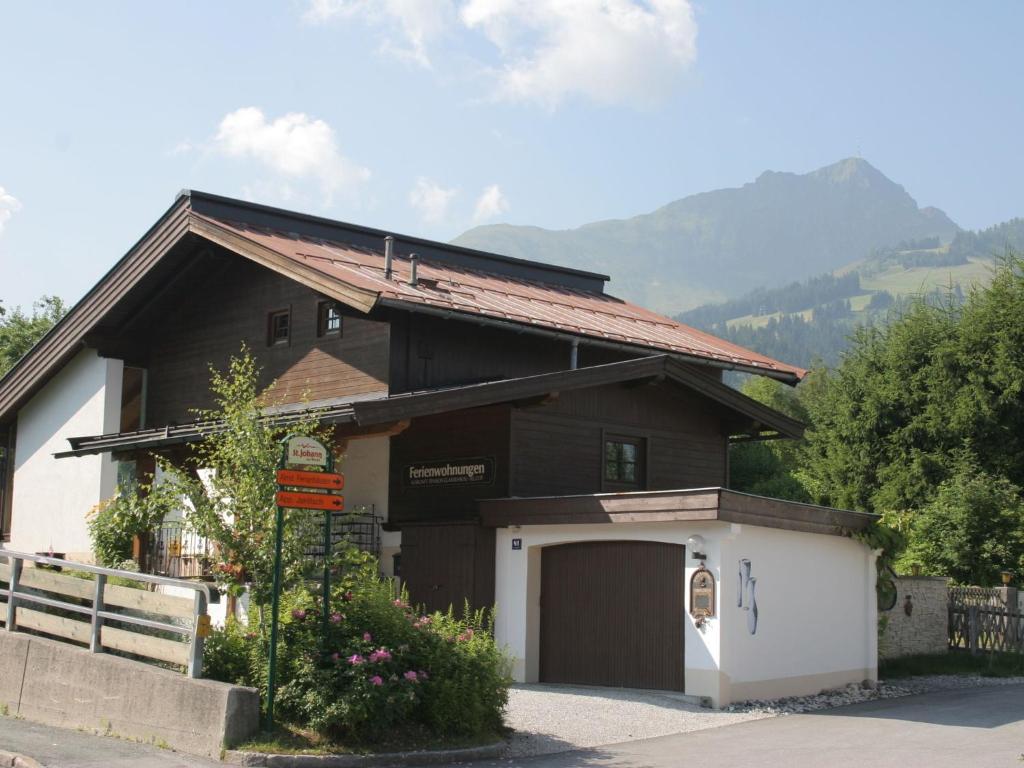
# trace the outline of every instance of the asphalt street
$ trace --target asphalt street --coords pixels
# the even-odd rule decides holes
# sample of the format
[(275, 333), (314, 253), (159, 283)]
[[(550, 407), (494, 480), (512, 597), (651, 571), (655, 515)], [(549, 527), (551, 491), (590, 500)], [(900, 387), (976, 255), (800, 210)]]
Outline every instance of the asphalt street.
[[(492, 760), (473, 763), (474, 768), (676, 768), (689, 765), (705, 765), (717, 768), (757, 768), (781, 766), (788, 768), (844, 768), (848, 766), (883, 768), (1020, 768), (1024, 751), (1024, 685), (993, 687), (939, 692), (860, 704), (820, 713), (772, 718), (694, 732), (533, 758)], [(221, 764), (146, 745), (39, 725), (9, 717), (0, 717), (0, 749), (23, 753), (52, 768), (124, 768), (141, 766), (159, 768), (208, 768)]]
[(900, 768), (1021, 768), (1024, 751), (1024, 685), (1002, 686), (938, 692), (853, 705), (819, 713), (771, 718), (694, 732), (527, 759), (476, 762), (476, 768), (578, 768), (676, 768), (699, 765), (721, 768), (844, 768), (849, 767)]

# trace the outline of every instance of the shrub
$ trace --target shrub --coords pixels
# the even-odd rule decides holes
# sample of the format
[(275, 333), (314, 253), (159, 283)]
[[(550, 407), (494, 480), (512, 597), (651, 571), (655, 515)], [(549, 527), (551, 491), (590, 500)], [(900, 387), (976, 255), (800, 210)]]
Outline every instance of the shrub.
[(148, 535), (171, 512), (179, 508), (181, 503), (179, 496), (170, 486), (150, 483), (134, 484), (119, 490), (115, 496), (102, 502), (90, 511), (87, 524), (96, 560), (102, 566), (119, 568), (132, 557), (132, 546), (134, 537)]
[[(440, 737), (479, 737), (498, 732), (510, 682), (508, 661), (494, 643), (488, 616), (483, 610), (461, 619), (451, 614), (423, 615), (413, 609), (404, 595), (395, 597), (391, 583), (378, 577), (375, 560), (364, 558), (362, 564), (344, 575), (332, 591), (326, 640), (322, 635), (320, 598), (316, 586), (303, 586), (282, 594), (275, 713), (284, 722), (314, 731), (326, 738), (354, 743), (373, 742), (419, 726)], [(207, 641), (205, 660), (207, 675), (222, 680), (257, 684), (266, 700), (268, 639), (244, 632), (237, 625), (218, 632)], [(245, 671), (236, 659), (251, 660)]]
[(256, 635), (252, 633), (236, 619), (230, 616), (223, 628), (215, 628), (205, 641), (203, 651), (203, 675), (208, 678), (236, 684), (249, 686), (253, 685), (252, 664), (254, 655)]

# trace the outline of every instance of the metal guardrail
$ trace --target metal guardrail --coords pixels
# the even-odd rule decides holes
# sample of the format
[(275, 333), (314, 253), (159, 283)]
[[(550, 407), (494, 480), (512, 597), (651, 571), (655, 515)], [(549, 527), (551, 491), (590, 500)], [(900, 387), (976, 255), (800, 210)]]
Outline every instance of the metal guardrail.
[[(92, 652), (101, 653), (105, 647), (186, 666), (188, 677), (199, 678), (202, 672), (203, 640), (209, 629), (209, 617), (205, 612), (210, 600), (209, 587), (201, 583), (101, 567), (55, 558), (0, 549), (0, 581), (7, 582), (7, 589), (0, 588), (0, 595), (6, 600), (5, 631), (16, 631), (20, 624), (25, 628), (87, 644)], [(194, 598), (177, 597), (106, 583), (111, 576), (143, 582), (187, 589), (194, 592)], [(106, 620), (175, 634), (182, 637), (182, 641), (174, 641), (105, 625)], [(108, 610), (109, 605), (161, 616), (190, 619), (189, 627)], [(88, 622), (30, 609), (25, 604), (33, 604), (87, 616)], [(94, 575), (94, 581), (83, 580), (42, 569), (37, 566), (88, 572)], [(89, 606), (37, 594), (40, 590), (91, 601)], [(35, 568), (23, 568), (25, 561), (37, 564)]]

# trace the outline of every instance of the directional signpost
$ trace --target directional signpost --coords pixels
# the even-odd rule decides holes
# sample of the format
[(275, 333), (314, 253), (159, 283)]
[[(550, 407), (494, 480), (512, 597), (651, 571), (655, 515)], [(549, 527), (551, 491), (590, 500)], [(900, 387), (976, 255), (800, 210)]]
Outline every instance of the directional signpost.
[(277, 636), (281, 581), (282, 541), (285, 509), (324, 510), (324, 548), (322, 614), (322, 636), (326, 639), (330, 593), (331, 520), (333, 512), (344, 510), (344, 497), (335, 493), (344, 489), (344, 475), (334, 473), (334, 459), (330, 451), (319, 441), (300, 435), (290, 435), (282, 440), (282, 452), (277, 471), (275, 558), (273, 577), (271, 630), (268, 671), (267, 720), (268, 731), (273, 727), (276, 667)]

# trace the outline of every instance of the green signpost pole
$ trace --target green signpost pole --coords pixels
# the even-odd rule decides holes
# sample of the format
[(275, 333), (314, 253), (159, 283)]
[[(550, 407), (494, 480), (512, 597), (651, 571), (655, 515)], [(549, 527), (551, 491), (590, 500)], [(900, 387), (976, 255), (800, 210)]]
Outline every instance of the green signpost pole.
[(273, 568), (270, 643), (268, 665), (268, 686), (266, 716), (267, 731), (272, 731), (274, 724), (274, 706), (276, 675), (276, 656), (278, 637), (279, 605), (280, 601), (282, 546), (284, 510), (280, 505), (276, 505), (275, 542), (275, 551)]
[[(266, 714), (266, 729), (273, 730), (281, 582), (284, 517), (284, 508), (324, 509), (324, 549), (321, 639), (321, 648), (326, 650), (330, 596), (330, 562), (332, 546), (332, 511), (344, 509), (344, 498), (331, 493), (344, 487), (344, 476), (334, 474), (334, 457), (327, 448), (313, 439), (298, 435), (289, 435), (282, 440), (281, 458), (278, 463), (274, 552), (270, 641), (268, 660), (268, 684)], [(288, 469), (297, 466), (323, 467), (314, 471)], [(299, 491), (284, 491), (285, 487), (307, 488)]]

